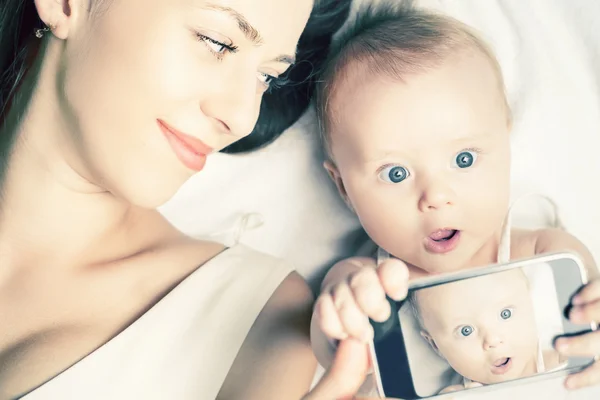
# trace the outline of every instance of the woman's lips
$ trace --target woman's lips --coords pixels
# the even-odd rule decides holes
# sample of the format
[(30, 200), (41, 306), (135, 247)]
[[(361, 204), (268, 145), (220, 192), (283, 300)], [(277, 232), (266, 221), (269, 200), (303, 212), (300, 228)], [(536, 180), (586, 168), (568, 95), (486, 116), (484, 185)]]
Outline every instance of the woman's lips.
[(199, 139), (183, 133), (171, 127), (162, 120), (157, 120), (160, 129), (167, 139), (172, 149), (181, 162), (188, 168), (197, 172), (202, 170), (206, 162), (206, 157), (214, 150)]
[(454, 229), (447, 228), (445, 229), (441, 229), (434, 232), (425, 238), (425, 247), (428, 252), (436, 254), (442, 254), (447, 253), (455, 249), (457, 245), (460, 238), (461, 231)]

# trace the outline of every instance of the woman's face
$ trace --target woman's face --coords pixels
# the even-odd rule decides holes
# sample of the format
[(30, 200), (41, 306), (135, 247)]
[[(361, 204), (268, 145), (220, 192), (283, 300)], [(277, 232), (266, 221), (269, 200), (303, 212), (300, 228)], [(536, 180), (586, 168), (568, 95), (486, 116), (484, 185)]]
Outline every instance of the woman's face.
[[(314, 3), (309, 0), (71, 0), (65, 42), (53, 38), (48, 48), (60, 66), (57, 79), (59, 115), (64, 116), (64, 152), (69, 162), (81, 175), (118, 196), (140, 206), (155, 207), (167, 201), (188, 178), (203, 167), (205, 153), (222, 149), (250, 133), (257, 119), (262, 96), (272, 79), (284, 73), (293, 61), (298, 41)], [(38, 10), (50, 3), (61, 3), (54, 0), (37, 0)], [(204, 143), (192, 146), (189, 136)], [(188, 136), (185, 145), (177, 138)]]

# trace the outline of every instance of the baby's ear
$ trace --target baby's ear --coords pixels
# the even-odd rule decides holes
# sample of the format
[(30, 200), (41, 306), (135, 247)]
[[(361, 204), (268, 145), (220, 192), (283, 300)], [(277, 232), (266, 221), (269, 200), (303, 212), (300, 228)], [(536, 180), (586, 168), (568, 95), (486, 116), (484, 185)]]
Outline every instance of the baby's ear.
[(420, 330), (420, 334), (428, 343), (436, 353), (437, 354), (442, 358), (444, 358), (434, 340), (429, 333), (424, 330)]
[(340, 195), (348, 207), (354, 212), (354, 209), (350, 200), (348, 196), (340, 173), (338, 169), (333, 162), (328, 160), (324, 162), (323, 166), (334, 183)]

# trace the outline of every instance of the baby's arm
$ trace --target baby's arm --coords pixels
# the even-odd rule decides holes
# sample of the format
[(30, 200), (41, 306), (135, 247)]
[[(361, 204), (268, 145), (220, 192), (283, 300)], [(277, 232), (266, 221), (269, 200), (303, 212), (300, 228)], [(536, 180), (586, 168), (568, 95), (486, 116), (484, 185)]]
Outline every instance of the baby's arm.
[(325, 368), (329, 367), (335, 353), (335, 340), (341, 340), (351, 337), (364, 341), (368, 341), (372, 339), (373, 332), (369, 322), (369, 318), (382, 322), (388, 318), (391, 312), (389, 304), (386, 299), (386, 294), (396, 300), (402, 300), (406, 295), (408, 284), (408, 271), (405, 264), (399, 260), (393, 259), (387, 260), (377, 267), (375, 259), (368, 257), (352, 257), (339, 262), (332, 267), (323, 280), (321, 292), (314, 309), (311, 324), (311, 342), (318, 361)]
[(550, 228), (548, 229), (543, 229), (536, 232), (535, 249), (535, 254), (540, 254), (554, 252), (566, 251), (575, 252), (582, 260), (589, 278), (592, 279), (598, 277), (599, 273), (595, 262), (590, 252), (582, 242), (564, 230), (556, 228)]

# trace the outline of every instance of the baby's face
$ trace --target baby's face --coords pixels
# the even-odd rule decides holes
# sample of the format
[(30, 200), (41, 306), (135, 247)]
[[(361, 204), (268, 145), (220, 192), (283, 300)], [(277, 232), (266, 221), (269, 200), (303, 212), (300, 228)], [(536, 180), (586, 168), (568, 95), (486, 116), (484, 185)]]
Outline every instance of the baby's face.
[(423, 335), (443, 358), (461, 375), (479, 383), (490, 384), (528, 376), (534, 373), (539, 341), (536, 326), (534, 312), (527, 281), (521, 270), (508, 271), (421, 290), (417, 294), (418, 307), (424, 330)]
[(330, 171), (342, 195), (355, 211), (366, 231), (376, 243), (398, 258), (429, 272), (446, 272), (460, 269), (470, 264), (488, 264), (489, 253), (496, 253), (489, 241), (498, 234), (507, 210), (509, 198), (510, 152), (507, 115), (497, 77), (487, 59), (477, 54), (466, 54), (447, 60), (441, 67), (409, 76), (404, 83), (367, 74), (352, 65), (331, 102), (334, 122), (330, 138), (334, 166)]

